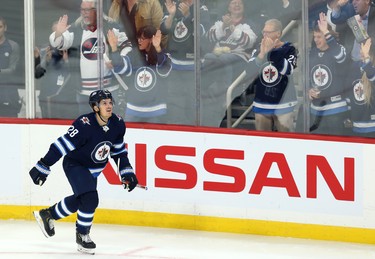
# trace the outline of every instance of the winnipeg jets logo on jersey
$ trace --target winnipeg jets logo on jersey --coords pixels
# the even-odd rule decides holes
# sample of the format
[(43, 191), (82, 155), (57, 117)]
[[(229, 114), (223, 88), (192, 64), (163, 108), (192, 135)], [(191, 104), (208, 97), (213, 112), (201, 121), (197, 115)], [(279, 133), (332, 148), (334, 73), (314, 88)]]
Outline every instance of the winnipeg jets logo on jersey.
[(352, 85), (353, 86), (353, 90), (354, 102), (358, 105), (363, 105), (365, 102), (364, 87), (362, 81), (363, 80), (357, 79), (359, 80), (355, 80)]
[(187, 40), (189, 38), (190, 34), (187, 27), (186, 26), (183, 22), (182, 20), (178, 22), (177, 21), (173, 35), (173, 40), (177, 42), (183, 42)]
[(328, 66), (321, 64), (319, 64), (314, 66), (311, 70), (311, 75), (312, 87), (318, 89), (319, 91), (327, 89), (331, 84), (332, 82), (332, 75), (331, 71)]
[(135, 87), (138, 91), (145, 92), (149, 91), (154, 87), (156, 83), (157, 77), (155, 73), (152, 68), (146, 67), (140, 67), (136, 72), (135, 83)]
[(262, 82), (262, 84), (268, 87), (272, 87), (276, 85), (281, 81), (281, 77), (277, 69), (271, 62), (267, 62), (267, 63), (263, 65), (260, 72), (261, 72), (260, 78)]
[(83, 124), (86, 124), (91, 125), (90, 122), (90, 121), (87, 117), (83, 117), (80, 119)]
[(82, 48), (81, 52), (84, 57), (89, 60), (97, 60), (98, 49), (97, 38), (87, 38), (82, 44)]
[(110, 153), (110, 149), (112, 145), (112, 143), (107, 141), (105, 141), (96, 145), (96, 146), (92, 152), (91, 155), (92, 160), (96, 163), (101, 163), (107, 160), (108, 157)]

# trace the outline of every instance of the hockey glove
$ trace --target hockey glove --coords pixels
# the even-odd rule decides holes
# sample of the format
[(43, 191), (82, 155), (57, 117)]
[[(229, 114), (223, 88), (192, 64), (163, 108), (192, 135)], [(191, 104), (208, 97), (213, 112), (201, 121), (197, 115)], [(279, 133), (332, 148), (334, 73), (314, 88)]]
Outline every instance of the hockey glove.
[(46, 180), (48, 175), (50, 174), (50, 168), (40, 159), (37, 163), (30, 171), (29, 173), (34, 183), (34, 184), (42, 186)]
[(131, 165), (120, 171), (121, 179), (125, 189), (128, 189), (128, 192), (130, 192), (137, 186), (138, 182), (138, 181), (134, 172), (133, 167), (132, 169)]

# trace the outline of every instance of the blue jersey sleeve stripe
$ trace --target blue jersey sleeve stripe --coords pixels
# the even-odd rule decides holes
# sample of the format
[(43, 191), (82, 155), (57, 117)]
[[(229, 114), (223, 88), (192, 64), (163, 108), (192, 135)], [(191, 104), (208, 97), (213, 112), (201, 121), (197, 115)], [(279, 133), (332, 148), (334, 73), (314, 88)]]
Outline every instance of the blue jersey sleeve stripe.
[(111, 152), (110, 154), (111, 156), (115, 156), (128, 151), (125, 150), (127, 149), (123, 149), (117, 152)]
[(55, 147), (58, 149), (62, 156), (65, 156), (67, 153), (64, 146), (61, 144), (59, 140), (60, 138), (54, 142)]
[(125, 143), (120, 143), (122, 144), (115, 144), (112, 146), (116, 149), (120, 149), (124, 147)]
[(73, 151), (75, 148), (75, 147), (72, 143), (72, 142), (67, 139), (66, 136), (62, 136), (62, 139), (65, 145), (69, 150), (69, 151)]

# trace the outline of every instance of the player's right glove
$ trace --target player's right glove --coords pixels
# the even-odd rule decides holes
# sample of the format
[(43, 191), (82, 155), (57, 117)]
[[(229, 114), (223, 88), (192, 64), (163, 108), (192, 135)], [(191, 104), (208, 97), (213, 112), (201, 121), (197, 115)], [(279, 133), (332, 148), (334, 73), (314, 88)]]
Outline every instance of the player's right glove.
[(29, 172), (30, 176), (32, 179), (34, 183), (34, 184), (42, 186), (46, 180), (48, 175), (50, 174), (50, 170), (49, 166), (44, 163), (41, 158), (37, 163)]
[(138, 182), (138, 181), (135, 174), (133, 169), (131, 166), (127, 166), (126, 168), (120, 171), (121, 179), (122, 183), (124, 184), (124, 188), (127, 189), (128, 189), (129, 193), (131, 191), (137, 186)]

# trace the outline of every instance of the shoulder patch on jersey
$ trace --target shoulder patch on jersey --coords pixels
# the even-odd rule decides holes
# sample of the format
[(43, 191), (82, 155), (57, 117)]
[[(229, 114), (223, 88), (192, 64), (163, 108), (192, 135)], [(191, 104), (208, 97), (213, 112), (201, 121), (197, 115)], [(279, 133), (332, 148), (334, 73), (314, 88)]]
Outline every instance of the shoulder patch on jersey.
[(116, 114), (116, 115), (118, 119), (118, 121), (122, 121), (123, 119), (121, 116)]
[(89, 121), (88, 117), (84, 116), (86, 117), (83, 117), (79, 120), (84, 124), (92, 125), (90, 123), (90, 119)]

